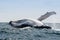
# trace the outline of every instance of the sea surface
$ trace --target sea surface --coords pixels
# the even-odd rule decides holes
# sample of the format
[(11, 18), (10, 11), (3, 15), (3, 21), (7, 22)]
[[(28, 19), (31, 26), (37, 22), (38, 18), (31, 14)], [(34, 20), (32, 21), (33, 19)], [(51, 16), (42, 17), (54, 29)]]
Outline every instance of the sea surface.
[(0, 25), (0, 40), (60, 40), (60, 30), (56, 30), (59, 29), (60, 29), (60, 23), (45, 23), (45, 25), (48, 25), (52, 27), (52, 29), (41, 29), (31, 28), (23, 29), (11, 27), (8, 23), (1, 22)]

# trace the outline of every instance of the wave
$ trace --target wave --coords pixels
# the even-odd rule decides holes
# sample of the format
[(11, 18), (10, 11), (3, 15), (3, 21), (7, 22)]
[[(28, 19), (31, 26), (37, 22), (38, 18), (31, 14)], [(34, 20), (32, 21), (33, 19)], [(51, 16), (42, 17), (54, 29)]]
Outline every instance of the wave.
[[(6, 28), (1, 28), (0, 33), (0, 39), (8, 40), (13, 39), (11, 40), (15, 39), (19, 40), (17, 39), (24, 40), (32, 40), (30, 39), (35, 40), (33, 39), (38, 40), (44, 38), (45, 39), (46, 38), (47, 39), (51, 38), (52, 40), (53, 38), (53, 37), (57, 39), (60, 37), (60, 31), (58, 31), (50, 29), (39, 29), (31, 28), (22, 30), (18, 29), (14, 29)], [(48, 37), (49, 37), (49, 38), (48, 38)]]
[(59, 31), (52, 29), (40, 29), (32, 28), (22, 29), (22, 30), (19, 28), (14, 28), (10, 26), (7, 24), (0, 24), (0, 40), (60, 40), (60, 31)]

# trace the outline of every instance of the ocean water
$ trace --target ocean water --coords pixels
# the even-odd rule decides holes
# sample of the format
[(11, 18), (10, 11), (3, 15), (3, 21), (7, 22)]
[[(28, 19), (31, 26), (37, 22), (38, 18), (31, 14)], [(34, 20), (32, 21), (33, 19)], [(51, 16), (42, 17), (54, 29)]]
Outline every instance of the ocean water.
[(45, 24), (50, 26), (54, 29), (42, 29), (30, 28), (25, 29), (15, 28), (11, 27), (8, 23), (0, 23), (0, 40), (60, 40), (60, 30), (54, 30), (56, 29), (60, 29), (59, 25), (60, 27), (60, 23), (45, 23)]

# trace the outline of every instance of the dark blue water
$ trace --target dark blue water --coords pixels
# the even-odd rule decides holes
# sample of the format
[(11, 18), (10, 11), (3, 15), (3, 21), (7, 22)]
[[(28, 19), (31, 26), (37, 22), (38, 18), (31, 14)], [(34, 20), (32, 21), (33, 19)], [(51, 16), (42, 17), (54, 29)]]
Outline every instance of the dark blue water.
[[(54, 29), (36, 29), (36, 28), (27, 28), (27, 29), (14, 28), (10, 26), (8, 23), (0, 23), (0, 40), (60, 40), (60, 31), (54, 30)], [(53, 26), (55, 26), (55, 28), (57, 28), (58, 29), (60, 25), (59, 23), (55, 23), (55, 25), (51, 23), (48, 23), (46, 25), (49, 25), (52, 26), (54, 28)], [(58, 28), (57, 27), (58, 27)]]

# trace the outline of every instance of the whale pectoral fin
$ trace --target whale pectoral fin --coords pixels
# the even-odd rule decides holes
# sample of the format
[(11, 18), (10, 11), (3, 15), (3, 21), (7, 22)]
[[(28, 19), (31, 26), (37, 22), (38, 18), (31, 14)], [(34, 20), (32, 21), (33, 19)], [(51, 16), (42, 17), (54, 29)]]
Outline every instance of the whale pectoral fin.
[(56, 12), (52, 11), (53, 12), (48, 12), (37, 19), (40, 21), (42, 21), (47, 18), (54, 14), (56, 14)]

